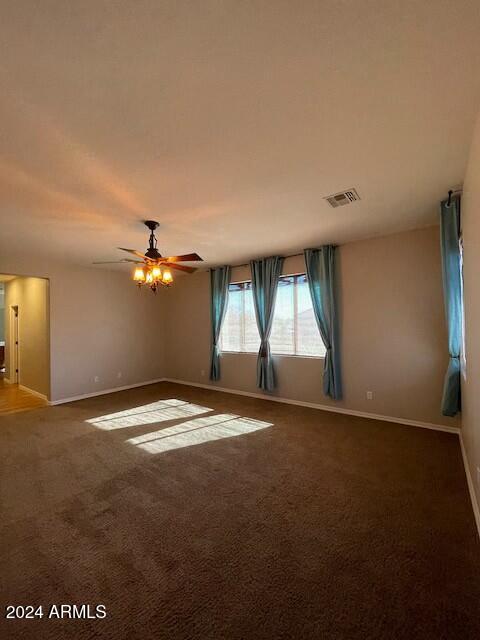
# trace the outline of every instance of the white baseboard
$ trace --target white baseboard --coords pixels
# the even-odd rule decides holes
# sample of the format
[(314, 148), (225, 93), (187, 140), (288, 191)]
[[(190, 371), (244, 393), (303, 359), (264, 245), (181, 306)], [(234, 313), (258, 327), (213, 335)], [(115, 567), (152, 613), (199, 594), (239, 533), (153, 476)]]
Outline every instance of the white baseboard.
[(308, 402), (275, 396), (238, 390), (216, 386), (209, 384), (200, 383), (165, 377), (156, 379), (119, 387), (112, 388), (60, 399), (48, 402), (51, 405), (58, 405), (85, 399), (158, 383), (161, 382), (167, 382), (206, 389), (220, 392), (256, 398), (264, 400), (300, 406), (331, 412), (384, 421), (442, 431), (450, 433), (460, 434), (460, 428), (395, 417), (387, 416), (316, 403)]
[(60, 399), (51, 401), (48, 403), (53, 406), (77, 401), (89, 398), (113, 393), (123, 391), (130, 389), (139, 387), (146, 386), (160, 382), (165, 381), (165, 377), (151, 380), (122, 386), (79, 395)]
[(395, 423), (458, 434), (460, 433), (460, 428), (413, 420), (358, 411), (330, 405), (326, 405), (296, 400), (263, 394), (243, 391), (206, 384), (192, 382), (170, 378), (163, 378), (164, 381), (196, 387), (227, 393), (256, 398), (264, 400), (289, 404), (331, 412), (345, 414), (365, 418)]
[(321, 410), (329, 412), (338, 413), (377, 420), (457, 434), (459, 438), (470, 497), (478, 532), (480, 538), (480, 512), (476, 497), (460, 428), (413, 420), (364, 412), (326, 405), (261, 394), (215, 386), (208, 384), (198, 383), (171, 378), (159, 378), (152, 380), (99, 391), (49, 402), (50, 405), (58, 405), (98, 396), (163, 382), (167, 382), (238, 395)]
[(375, 414), (314, 403), (300, 401), (225, 388), (206, 384), (190, 382), (171, 378), (165, 378), (164, 381), (212, 390), (222, 392), (262, 399), (277, 402), (302, 406), (331, 412), (344, 414), (412, 426), (447, 432), (457, 434), (459, 438), (471, 502), (478, 533), (480, 538), (480, 510), (475, 494), (473, 481), (472, 479), (460, 428), (417, 421), (389, 416), (384, 416)]
[(462, 434), (460, 432), (459, 437), (463, 461), (467, 480), (467, 482), (476, 524), (479, 537), (480, 537), (480, 511), (479, 506), (475, 492), (473, 480), (471, 475), (470, 468), (467, 457), (466, 451), (464, 446)]
[(24, 385), (20, 384), (19, 383), (18, 387), (23, 390), (27, 392), (48, 402), (48, 399), (46, 395), (39, 392)]

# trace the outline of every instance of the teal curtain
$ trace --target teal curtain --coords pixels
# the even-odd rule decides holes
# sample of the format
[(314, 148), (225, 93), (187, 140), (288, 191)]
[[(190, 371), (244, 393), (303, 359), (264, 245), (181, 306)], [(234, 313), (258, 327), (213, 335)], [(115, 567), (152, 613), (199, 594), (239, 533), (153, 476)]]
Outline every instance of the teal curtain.
[(442, 402), (442, 414), (448, 416), (453, 416), (461, 410), (460, 359), (460, 355), (462, 339), (462, 294), (460, 244), (460, 198), (453, 198), (449, 206), (446, 200), (441, 203), (440, 220), (441, 253), (445, 309), (448, 334), (449, 362), (444, 383)]
[(323, 384), (324, 394), (338, 400), (342, 398), (341, 374), (339, 344), (338, 317), (336, 283), (336, 246), (326, 245), (316, 249), (306, 249), (304, 253), (307, 275), (314, 313), (320, 333), (326, 349), (326, 355), (324, 363)]
[(256, 318), (261, 342), (257, 360), (257, 386), (266, 391), (272, 391), (275, 387), (275, 379), (273, 363), (270, 351), (269, 339), (271, 331), (279, 278), (282, 270), (283, 258), (277, 256), (259, 260), (251, 261), (252, 289)]
[(220, 360), (219, 356), (220, 352), (218, 344), (219, 342), (221, 329), (227, 306), (228, 294), (228, 289), (230, 278), (231, 268), (228, 266), (210, 269), (211, 294), (211, 316), (212, 338), (210, 379), (217, 382), (220, 378)]

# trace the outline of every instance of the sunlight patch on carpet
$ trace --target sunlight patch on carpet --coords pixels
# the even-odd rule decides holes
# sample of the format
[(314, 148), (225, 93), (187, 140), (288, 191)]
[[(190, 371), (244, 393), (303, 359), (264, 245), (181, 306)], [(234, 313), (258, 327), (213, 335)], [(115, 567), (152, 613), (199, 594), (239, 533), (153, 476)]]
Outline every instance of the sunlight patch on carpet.
[(102, 430), (111, 430), (169, 421), (209, 412), (213, 409), (175, 399), (168, 399), (140, 406), (114, 413), (89, 419), (86, 422)]
[(273, 423), (266, 422), (230, 414), (221, 414), (191, 420), (165, 429), (128, 439), (127, 442), (153, 454), (161, 453), (175, 449), (192, 446), (221, 439), (243, 435), (273, 426)]

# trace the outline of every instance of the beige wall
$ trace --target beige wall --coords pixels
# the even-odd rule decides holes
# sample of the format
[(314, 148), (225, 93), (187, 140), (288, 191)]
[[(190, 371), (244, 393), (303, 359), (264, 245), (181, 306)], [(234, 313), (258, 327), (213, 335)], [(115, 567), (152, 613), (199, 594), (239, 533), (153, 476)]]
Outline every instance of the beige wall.
[(11, 348), (12, 331), (10, 310), (12, 306), (18, 306), (18, 334), (19, 338), (18, 357), (19, 383), (24, 386), (49, 398), (50, 388), (49, 341), (49, 296), (47, 280), (33, 277), (19, 277), (5, 283), (6, 347), (5, 361), (6, 365), (6, 377), (13, 380), (15, 375), (11, 369)]
[[(447, 425), (458, 425), (460, 421), (442, 417), (439, 410), (444, 371), (448, 362), (441, 282), (438, 227), (425, 229), (342, 245), (339, 252), (344, 400), (335, 404), (321, 394), (323, 360), (280, 356), (274, 356), (279, 385), (276, 394), (282, 397), (390, 416)], [(177, 278), (174, 287), (155, 296), (147, 291), (139, 291), (132, 285), (128, 273), (70, 266), (39, 259), (27, 262), (1, 252), (0, 272), (47, 277), (50, 283), (50, 319), (51, 399), (57, 400), (126, 385), (141, 383), (166, 376), (182, 380), (208, 383), (210, 352), (209, 276), (207, 272)], [(222, 377), (219, 386), (256, 393), (256, 355), (226, 354), (221, 357)], [(284, 273), (304, 272), (302, 256), (285, 260)], [(235, 268), (232, 279), (248, 279), (249, 268)], [(374, 391), (373, 401), (366, 400), (366, 390)]]
[[(77, 267), (39, 258), (26, 258), (19, 252), (9, 255), (2, 249), (0, 257), (0, 273), (36, 276), (50, 279), (50, 323), (51, 399), (56, 400), (157, 379), (164, 376), (163, 329), (162, 325), (164, 299), (147, 291), (138, 291), (131, 281), (129, 272), (117, 272), (85, 267)], [(94, 381), (95, 376), (99, 376), (99, 382)]]
[[(344, 245), (339, 250), (342, 352), (344, 399), (337, 403), (326, 398), (321, 392), (323, 360), (283, 356), (274, 356), (278, 383), (276, 395), (291, 399), (337, 406), (353, 410), (458, 427), (459, 421), (441, 416), (440, 407), (444, 372), (448, 363), (447, 342), (443, 309), (438, 226)], [(163, 294), (168, 297), (166, 335), (167, 372), (169, 377), (193, 382), (208, 383), (210, 350), (209, 273), (201, 272), (178, 280), (174, 287)], [(256, 386), (256, 356), (248, 354), (224, 354), (221, 359), (222, 377), (217, 386), (258, 393)], [(305, 271), (302, 256), (285, 260), (284, 274)], [(249, 269), (242, 267), (233, 270), (233, 280), (249, 279)], [(366, 400), (366, 390), (374, 391), (373, 401)]]
[(465, 182), (461, 213), (464, 250), (464, 295), (465, 317), (465, 370), (462, 379), (462, 436), (478, 501), (480, 505), (480, 489), (477, 478), (477, 468), (480, 468), (480, 302), (479, 276), (480, 272), (480, 118), (475, 130)]

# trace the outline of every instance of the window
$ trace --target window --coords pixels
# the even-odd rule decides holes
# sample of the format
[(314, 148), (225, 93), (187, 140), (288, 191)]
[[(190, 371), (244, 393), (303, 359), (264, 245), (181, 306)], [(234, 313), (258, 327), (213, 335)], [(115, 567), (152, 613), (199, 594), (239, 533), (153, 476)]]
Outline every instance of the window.
[[(307, 279), (305, 274), (281, 277), (279, 282), (270, 343), (272, 353), (277, 354), (313, 357), (324, 357), (325, 349), (319, 333), (313, 311)], [(223, 351), (244, 352), (258, 352), (260, 341), (256, 321), (251, 282), (230, 284), (227, 308), (222, 328), (220, 345)]]
[(229, 284), (229, 290), (227, 308), (221, 331), (221, 348), (224, 351), (243, 352), (258, 352), (260, 345), (260, 340), (257, 327), (251, 286), (251, 282)]

